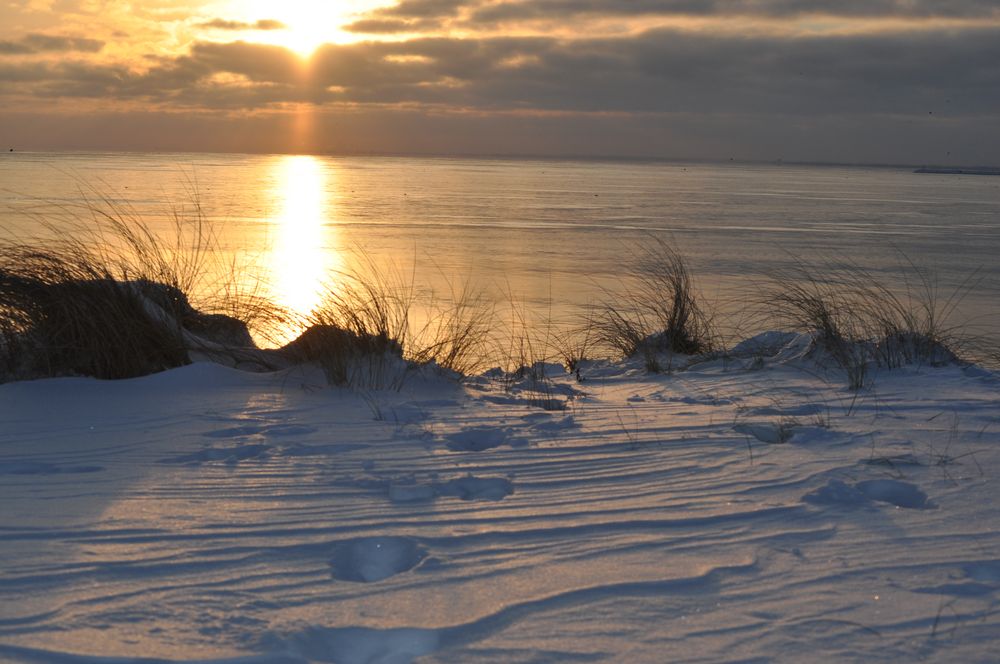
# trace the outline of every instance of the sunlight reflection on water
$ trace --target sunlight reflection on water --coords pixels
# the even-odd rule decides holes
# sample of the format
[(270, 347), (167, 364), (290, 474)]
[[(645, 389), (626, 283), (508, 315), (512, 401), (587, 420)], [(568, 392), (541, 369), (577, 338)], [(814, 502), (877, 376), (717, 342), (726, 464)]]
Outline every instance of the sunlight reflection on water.
[[(342, 256), (335, 224), (330, 223), (335, 217), (333, 205), (328, 195), (335, 173), (316, 158), (308, 156), (285, 156), (274, 162), (275, 199), (281, 201), (281, 211), (272, 219), (274, 243), (266, 261), (269, 273), (270, 295), (273, 302), (300, 316), (306, 316), (322, 302), (324, 286), (331, 274), (342, 268)], [(290, 330), (285, 334), (291, 338), (297, 330)]]
[[(846, 260), (858, 263), (897, 289), (910, 285), (902, 275), (909, 262), (935, 275), (945, 296), (967, 284), (970, 272), (979, 269), (966, 297), (957, 302), (955, 324), (972, 321), (975, 333), (997, 338), (1000, 298), (1000, 183), (996, 179), (912, 174), (909, 170), (884, 168), (472, 159), (193, 154), (13, 153), (0, 158), (0, 237), (23, 241), (39, 231), (38, 218), (53, 222), (79, 214), (73, 222), (87, 225), (93, 204), (81, 191), (124, 206), (170, 241), (174, 227), (173, 211), (195, 204), (218, 235), (221, 273), (205, 275), (209, 287), (247, 265), (240, 287), (304, 316), (320, 301), (320, 285), (357, 265), (371, 267), (384, 279), (393, 266), (415, 297), (409, 321), (419, 328), (429, 316), (429, 302), (447, 300), (467, 282), (484, 291), (506, 321), (530, 318), (529, 327), (552, 331), (585, 321), (591, 306), (623, 292), (639, 251), (656, 237), (678, 248), (688, 259), (699, 288), (732, 326), (757, 324), (744, 315), (757, 313), (756, 292), (767, 275), (801, 261), (818, 269)], [(290, 340), (301, 329), (294, 326), (257, 339), (266, 346)]]

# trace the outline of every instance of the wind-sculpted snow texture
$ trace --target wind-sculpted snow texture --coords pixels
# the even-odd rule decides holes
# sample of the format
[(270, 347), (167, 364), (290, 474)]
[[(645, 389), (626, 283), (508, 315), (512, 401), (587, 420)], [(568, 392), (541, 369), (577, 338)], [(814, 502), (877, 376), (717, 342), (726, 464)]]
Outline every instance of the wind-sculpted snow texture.
[[(201, 363), (134, 380), (58, 379), (0, 385), (0, 661), (84, 664), (138, 662), (340, 663), (626, 661), (995, 661), (1000, 645), (1000, 450), (1000, 382), (995, 374), (971, 367), (911, 368), (875, 373), (870, 390), (846, 391), (842, 377), (795, 361), (756, 358), (704, 362), (670, 375), (647, 375), (639, 364), (585, 363), (581, 382), (552, 368), (533, 393), (489, 374), (459, 384), (429, 373), (412, 375), (401, 392), (357, 393), (327, 386), (306, 370), (261, 376)], [(565, 407), (545, 409), (555, 395)]]

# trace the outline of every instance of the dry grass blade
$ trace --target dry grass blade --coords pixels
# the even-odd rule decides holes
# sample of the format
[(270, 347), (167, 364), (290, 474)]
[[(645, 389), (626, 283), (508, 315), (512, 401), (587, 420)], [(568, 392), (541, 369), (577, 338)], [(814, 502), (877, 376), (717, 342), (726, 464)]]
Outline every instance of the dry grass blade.
[[(215, 237), (196, 200), (189, 208), (173, 212), (173, 235), (157, 233), (129, 208), (102, 198), (75, 209), (61, 208), (51, 217), (37, 220), (41, 235), (30, 242), (10, 241), (0, 246), (0, 370), (4, 379), (76, 374), (107, 378), (134, 377), (189, 363), (189, 351), (206, 350), (216, 354), (227, 346), (253, 348), (246, 321), (232, 317), (239, 311), (260, 319), (272, 314), (259, 298), (247, 297), (244, 302), (230, 284), (243, 276), (235, 270), (224, 271), (230, 281), (211, 289), (204, 284), (209, 260), (217, 256)], [(195, 292), (203, 296), (196, 309), (189, 300)]]
[(419, 333), (413, 335), (415, 349), (407, 355), (414, 361), (420, 363), (434, 362), (447, 369), (466, 375), (484, 367), (487, 346), (491, 337), (496, 309), (482, 291), (465, 282), (457, 291), (449, 282), (449, 298), (443, 302), (430, 304), (431, 315)]
[(322, 303), (306, 317), (307, 331), (284, 349), (294, 361), (307, 361), (319, 364), (332, 384), (375, 388), (400, 386), (402, 377), (391, 375), (390, 366), (394, 358), (400, 362), (409, 339), (410, 313), (414, 297), (412, 277), (408, 282), (396, 268), (380, 269), (373, 257), (359, 252), (353, 268), (332, 274)]
[(641, 250), (641, 259), (630, 273), (631, 283), (614, 293), (608, 293), (608, 298), (587, 323), (593, 328), (597, 343), (628, 357), (642, 353), (648, 360), (663, 352), (690, 355), (702, 354), (714, 350), (717, 344), (712, 318), (703, 308), (684, 257), (661, 239), (655, 238)]
[[(760, 299), (780, 328), (813, 333), (816, 342), (848, 375), (850, 388), (859, 389), (865, 385), (868, 364), (889, 368), (915, 363), (937, 364), (958, 360), (960, 350), (968, 343), (962, 329), (949, 323), (960, 301), (975, 283), (976, 273), (971, 275), (945, 299), (940, 296), (940, 290), (931, 275), (906, 259), (907, 269), (901, 290), (894, 290), (872, 272), (850, 261), (827, 261), (827, 265), (817, 266), (796, 262), (789, 268), (772, 273)], [(916, 275), (915, 285), (909, 274)]]

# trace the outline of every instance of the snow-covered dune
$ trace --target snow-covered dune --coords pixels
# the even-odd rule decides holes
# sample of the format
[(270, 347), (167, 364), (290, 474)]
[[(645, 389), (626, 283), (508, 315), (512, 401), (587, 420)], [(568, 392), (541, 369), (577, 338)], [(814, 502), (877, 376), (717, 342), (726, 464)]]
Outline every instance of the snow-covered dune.
[(748, 661), (884, 660), (995, 661), (1000, 643), (1000, 492), (1000, 376), (974, 367), (914, 367), (876, 373), (869, 389), (851, 393), (840, 377), (800, 361), (709, 361), (670, 375), (650, 375), (631, 363), (588, 364), (582, 382), (552, 366), (542, 383), (500, 381), (488, 374), (459, 383), (429, 374), (412, 375), (400, 392), (361, 392), (330, 388), (308, 371), (250, 375), (205, 362), (134, 380), (56, 379), (0, 385), (0, 661), (87, 664), (136, 661), (339, 662)]

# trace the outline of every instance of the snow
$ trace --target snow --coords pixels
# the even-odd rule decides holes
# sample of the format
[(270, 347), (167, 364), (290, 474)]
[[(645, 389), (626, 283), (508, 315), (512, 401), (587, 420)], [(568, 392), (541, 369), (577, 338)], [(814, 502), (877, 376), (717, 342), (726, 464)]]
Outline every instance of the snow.
[(623, 661), (995, 661), (1000, 641), (1000, 529), (997, 488), (1000, 375), (981, 368), (955, 365), (872, 371), (870, 387), (852, 393), (841, 375), (811, 358), (801, 337), (770, 332), (733, 357), (703, 362), (669, 374), (647, 374), (639, 362), (584, 362), (580, 381), (560, 367), (540, 364), (517, 379), (494, 371), (459, 382), (429, 371), (411, 373), (399, 391), (328, 388), (320, 372), (304, 369), (255, 375), (205, 362), (126, 382), (63, 378), (0, 385), (0, 661), (89, 664), (112, 662), (337, 663)]

